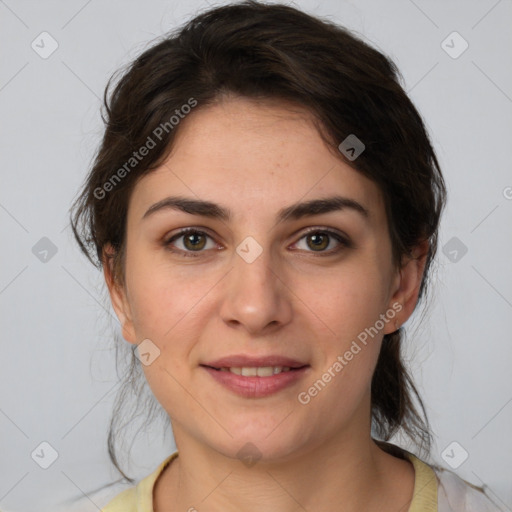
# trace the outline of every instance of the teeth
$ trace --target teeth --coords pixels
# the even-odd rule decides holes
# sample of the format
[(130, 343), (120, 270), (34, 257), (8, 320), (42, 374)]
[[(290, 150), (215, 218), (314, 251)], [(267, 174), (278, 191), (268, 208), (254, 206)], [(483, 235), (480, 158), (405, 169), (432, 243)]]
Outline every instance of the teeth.
[(241, 370), (241, 375), (246, 377), (253, 376), (257, 376), (258, 372), (258, 368), (256, 367), (242, 367)]
[(290, 367), (283, 367), (277, 366), (273, 367), (269, 366), (267, 367), (240, 367), (222, 368), (221, 371), (229, 371), (234, 374), (243, 376), (248, 377), (254, 376), (263, 377), (268, 377), (284, 372), (290, 371)]

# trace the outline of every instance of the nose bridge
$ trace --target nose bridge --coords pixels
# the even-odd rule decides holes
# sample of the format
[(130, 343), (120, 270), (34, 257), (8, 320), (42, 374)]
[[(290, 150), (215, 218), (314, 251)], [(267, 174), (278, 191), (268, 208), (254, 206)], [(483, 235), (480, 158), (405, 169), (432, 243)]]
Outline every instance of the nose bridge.
[(279, 269), (280, 265), (277, 257), (272, 252), (270, 246), (260, 244), (254, 237), (248, 236), (236, 248), (236, 254), (233, 254), (233, 269), (229, 274), (229, 289), (224, 298), (222, 313), (224, 321), (231, 324), (242, 325), (248, 330), (254, 333), (263, 329), (270, 324), (283, 324), (289, 321), (291, 314), (291, 307), (284, 287), (279, 276)]
[(247, 236), (236, 248), (236, 255), (233, 255), (234, 262), (233, 277), (235, 289), (245, 294), (246, 288), (253, 291), (251, 295), (261, 295), (263, 292), (269, 295), (275, 295), (275, 287), (276, 271), (273, 269), (278, 263), (272, 253), (272, 248), (268, 245), (261, 245), (253, 236)]

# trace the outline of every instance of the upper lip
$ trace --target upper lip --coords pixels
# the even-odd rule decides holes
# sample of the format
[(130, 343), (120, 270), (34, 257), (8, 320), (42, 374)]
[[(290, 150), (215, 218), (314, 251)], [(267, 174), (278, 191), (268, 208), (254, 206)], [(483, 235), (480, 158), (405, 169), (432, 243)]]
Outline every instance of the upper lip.
[(274, 366), (296, 368), (307, 366), (306, 363), (287, 357), (278, 355), (258, 356), (254, 357), (245, 355), (231, 355), (205, 363), (203, 363), (203, 366), (209, 366), (215, 368), (229, 368), (252, 367), (269, 367)]

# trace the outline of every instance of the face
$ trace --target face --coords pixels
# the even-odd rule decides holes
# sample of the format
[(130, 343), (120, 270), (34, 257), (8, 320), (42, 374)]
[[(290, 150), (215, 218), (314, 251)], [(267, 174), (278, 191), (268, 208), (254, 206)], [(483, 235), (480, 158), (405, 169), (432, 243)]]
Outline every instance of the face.
[(370, 433), (370, 385), (383, 335), (397, 329), (407, 318), (414, 306), (421, 270), (414, 264), (399, 270), (394, 266), (383, 199), (377, 186), (328, 150), (305, 112), (274, 103), (259, 103), (238, 97), (194, 112), (182, 124), (174, 149), (164, 165), (139, 180), (130, 198), (127, 222), (124, 279), (120, 286), (113, 285), (108, 267), (106, 273), (113, 303), (128, 341), (139, 344), (145, 340), (145, 374), (152, 391), (170, 416), (177, 443), (194, 443), (234, 458), (247, 441), (253, 443), (265, 459), (277, 459), (314, 449), (327, 440)]

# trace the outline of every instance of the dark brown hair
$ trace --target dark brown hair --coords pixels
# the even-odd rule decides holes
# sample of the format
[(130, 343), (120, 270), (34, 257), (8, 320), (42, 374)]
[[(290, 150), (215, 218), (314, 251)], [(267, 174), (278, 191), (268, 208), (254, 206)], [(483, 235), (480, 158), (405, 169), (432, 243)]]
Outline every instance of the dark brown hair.
[[(109, 244), (114, 248), (114, 265), (121, 281), (128, 199), (138, 179), (160, 165), (169, 153), (183, 118), (225, 96), (279, 100), (305, 108), (311, 113), (326, 144), (344, 161), (377, 184), (384, 198), (395, 265), (419, 243), (426, 240), (430, 243), (419, 297), (424, 297), (437, 244), (438, 225), (447, 194), (438, 162), (422, 119), (401, 85), (400, 74), (391, 60), (343, 27), (307, 14), (289, 6), (248, 1), (211, 9), (198, 15), (182, 27), (161, 39), (132, 62), (117, 81), (113, 76), (105, 91), (104, 136), (81, 194), (73, 206), (72, 225), (75, 236), (83, 251), (99, 266), (106, 264), (105, 249)], [(372, 434), (383, 441), (400, 432), (410, 437), (420, 450), (430, 451), (431, 435), (422, 401), (402, 361), (401, 351), (402, 329), (385, 336), (371, 386)], [(111, 422), (109, 434), (109, 452), (114, 465), (127, 478), (119, 466), (115, 449), (120, 404), (126, 399), (127, 391), (123, 385)], [(337, 148), (349, 135), (356, 135), (365, 145), (364, 151), (353, 162)], [(134, 354), (124, 382), (133, 384), (137, 364)], [(134, 157), (134, 151), (152, 145), (144, 158)]]

